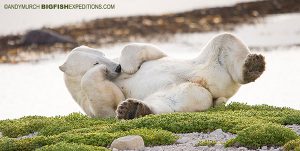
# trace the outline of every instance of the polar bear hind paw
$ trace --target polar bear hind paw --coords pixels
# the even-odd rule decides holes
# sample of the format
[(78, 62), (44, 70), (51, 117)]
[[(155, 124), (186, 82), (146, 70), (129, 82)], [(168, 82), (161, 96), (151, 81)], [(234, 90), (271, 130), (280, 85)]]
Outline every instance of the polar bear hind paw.
[(127, 99), (119, 104), (116, 111), (116, 118), (121, 119), (132, 119), (144, 116), (150, 114), (152, 114), (152, 112), (149, 107), (140, 101), (139, 101), (135, 99)]
[(249, 54), (246, 59), (243, 68), (243, 77), (244, 83), (247, 83), (255, 81), (264, 71), (265, 69), (265, 63), (264, 56), (256, 54)]

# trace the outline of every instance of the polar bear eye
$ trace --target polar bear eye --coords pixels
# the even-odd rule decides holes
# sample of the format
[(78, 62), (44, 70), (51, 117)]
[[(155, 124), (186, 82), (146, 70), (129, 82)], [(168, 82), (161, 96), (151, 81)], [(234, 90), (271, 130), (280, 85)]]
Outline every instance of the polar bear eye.
[(98, 65), (100, 63), (98, 62), (97, 62), (92, 65)]

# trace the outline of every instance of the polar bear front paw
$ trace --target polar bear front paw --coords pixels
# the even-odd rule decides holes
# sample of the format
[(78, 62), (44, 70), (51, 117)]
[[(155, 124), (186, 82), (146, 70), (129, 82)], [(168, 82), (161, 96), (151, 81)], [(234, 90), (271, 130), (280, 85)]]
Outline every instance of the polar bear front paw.
[(246, 59), (243, 68), (243, 77), (244, 83), (247, 83), (255, 81), (264, 71), (265, 69), (265, 63), (264, 56), (256, 54), (249, 54)]
[(134, 57), (133, 56), (131, 60), (127, 59), (126, 61), (124, 58), (121, 59), (120, 64), (122, 68), (122, 71), (129, 74), (132, 74), (138, 71), (140, 67), (140, 66), (142, 63), (143, 62)]
[(121, 102), (117, 108), (116, 113), (116, 118), (121, 119), (131, 119), (141, 117), (150, 114), (152, 114), (152, 112), (149, 107), (140, 101), (139, 101), (135, 99), (128, 99), (122, 102)]

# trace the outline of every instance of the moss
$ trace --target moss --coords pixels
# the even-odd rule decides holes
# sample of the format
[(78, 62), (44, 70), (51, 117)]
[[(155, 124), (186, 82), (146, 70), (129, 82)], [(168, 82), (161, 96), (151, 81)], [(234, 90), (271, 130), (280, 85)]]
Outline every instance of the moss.
[(281, 146), (285, 144), (286, 142), (299, 138), (299, 137), (295, 132), (290, 129), (286, 128), (281, 125), (269, 123), (267, 124), (257, 125), (253, 125), (239, 132), (237, 137), (229, 142), (226, 146), (236, 144), (247, 147), (252, 148), (256, 148), (264, 146)]
[(5, 120), (0, 122), (0, 130), (3, 134), (3, 136), (13, 137), (17, 137), (26, 135), (40, 130), (43, 127), (50, 124), (54, 123), (53, 118), (49, 118), (38, 116), (29, 116), (20, 119), (14, 120)]
[(7, 136), (13, 138), (14, 138), (26, 135), (38, 131), (40, 136), (41, 135), (48, 136), (57, 134), (75, 129), (92, 127), (96, 125), (109, 124), (114, 123), (117, 121), (114, 119), (95, 119), (87, 117), (87, 116), (80, 113), (72, 113), (72, 114), (62, 117), (63, 116), (51, 117), (33, 116), (25, 117), (20, 119), (12, 120), (5, 120), (0, 122), (0, 131), (4, 134), (2, 135)]
[(227, 147), (231, 147), (235, 145), (236, 143), (235, 139), (230, 139), (224, 143), (224, 146)]
[(284, 150), (289, 150), (300, 151), (300, 139), (295, 139), (297, 140), (292, 140), (288, 142), (284, 145)]
[(55, 144), (60, 142), (73, 143), (89, 145), (96, 146), (101, 146), (106, 147), (110, 145), (114, 139), (124, 136), (131, 135), (139, 135), (143, 137), (146, 146), (156, 145), (171, 144), (176, 141), (178, 137), (172, 133), (167, 131), (155, 129), (133, 129), (129, 131), (121, 131), (113, 133), (104, 132), (82, 133), (78, 134), (65, 132), (58, 135), (48, 136), (49, 137), (44, 136), (40, 136), (29, 138), (19, 140), (14, 138), (8, 138), (0, 139), (0, 150), (5, 150), (9, 151), (20, 150), (24, 151), (37, 149), (43, 146)]
[(40, 148), (36, 149), (36, 151), (60, 151), (58, 150), (65, 151), (109, 151), (109, 149), (102, 147), (93, 146), (89, 145), (80, 144), (72, 143), (68, 143), (63, 142), (59, 143), (51, 145), (47, 145)]
[(213, 114), (206, 112), (200, 112), (198, 113), (177, 113), (157, 115), (151, 115), (141, 118), (133, 120), (128, 121), (116, 122), (112, 128), (114, 130), (128, 130), (132, 128), (159, 128), (170, 131), (176, 133), (204, 132), (207, 132), (219, 129), (230, 132), (235, 133), (249, 126), (249, 124), (254, 124), (267, 123), (268, 121), (249, 116), (249, 117), (244, 116), (240, 116), (235, 113), (226, 114), (228, 113), (218, 114)]
[(217, 142), (213, 140), (203, 140), (199, 141), (196, 145), (197, 146), (212, 146), (216, 145)]
[[(172, 133), (206, 132), (213, 131), (220, 128), (224, 131), (238, 134), (238, 138), (227, 142), (226, 145), (231, 146), (237, 143), (244, 142), (244, 146), (253, 147), (259, 146), (263, 143), (257, 144), (256, 140), (268, 142), (268, 145), (283, 145), (285, 142), (294, 138), (294, 134), (279, 125), (292, 124), (300, 124), (300, 111), (287, 108), (281, 108), (264, 105), (251, 106), (239, 103), (233, 103), (226, 106), (222, 105), (212, 108), (205, 112), (189, 113), (177, 113), (156, 115), (152, 115), (132, 120), (100, 119), (90, 118), (79, 113), (74, 113), (67, 116), (48, 117), (34, 116), (30, 116), (19, 119), (11, 120), (6, 120), (0, 121), (0, 130), (5, 137), (0, 139), (0, 150), (32, 150), (43, 146), (56, 144), (60, 142), (82, 144), (86, 145), (107, 147), (111, 143), (113, 139), (130, 134), (140, 135), (145, 139), (145, 144), (149, 146), (156, 145), (172, 144), (178, 138)], [(29, 134), (37, 131), (39, 136), (31, 138), (19, 140), (14, 138)], [(278, 130), (278, 134), (274, 131), (269, 135), (264, 134), (272, 129), (266, 128), (269, 126)], [(284, 141), (278, 139), (278, 136), (282, 136), (286, 133), (290, 133), (292, 137), (288, 137), (284, 136)], [(269, 141), (261, 139), (249, 139), (256, 137), (270, 137)], [(248, 134), (252, 134), (251, 131), (254, 131), (253, 136)]]

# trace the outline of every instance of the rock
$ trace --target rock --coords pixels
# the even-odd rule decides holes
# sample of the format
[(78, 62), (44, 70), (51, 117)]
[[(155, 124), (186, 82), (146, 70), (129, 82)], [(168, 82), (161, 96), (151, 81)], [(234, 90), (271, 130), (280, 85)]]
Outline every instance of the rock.
[(213, 146), (215, 147), (213, 148), (220, 149), (224, 149), (224, 146), (221, 144), (217, 144)]
[(113, 147), (112, 151), (120, 151), (118, 149), (114, 148)]
[(286, 125), (286, 127), (292, 129), (294, 131), (299, 135), (300, 135), (300, 125), (292, 124), (294, 125)]
[(75, 42), (72, 38), (68, 36), (64, 36), (57, 33), (53, 31), (49, 30), (41, 29), (43, 30), (32, 30), (26, 33), (22, 39), (21, 40), (21, 45), (27, 45), (38, 44), (38, 45), (42, 44), (46, 44), (63, 43), (75, 43)]
[(3, 137), (2, 132), (0, 132), (0, 138)]
[(186, 143), (191, 139), (187, 137), (183, 137), (179, 139), (175, 142), (178, 144), (182, 144)]
[(200, 150), (205, 151), (209, 150), (209, 147), (207, 146), (198, 146), (197, 148)]
[(112, 149), (116, 148), (114, 149), (123, 150), (143, 150), (145, 147), (144, 142), (141, 136), (136, 135), (132, 135), (130, 136), (121, 137), (119, 138), (114, 140), (111, 145), (110, 148)]
[(247, 151), (248, 149), (244, 147), (239, 147), (238, 150), (241, 151)]
[(265, 150), (269, 149), (268, 148), (267, 146), (264, 146), (260, 149)]
[(218, 140), (225, 138), (224, 131), (223, 133), (222, 129), (218, 129), (214, 131), (209, 134), (209, 136), (214, 138)]
[(31, 138), (38, 135), (38, 132), (33, 132), (35, 133), (31, 133), (27, 135), (16, 138), (18, 140), (29, 138)]

